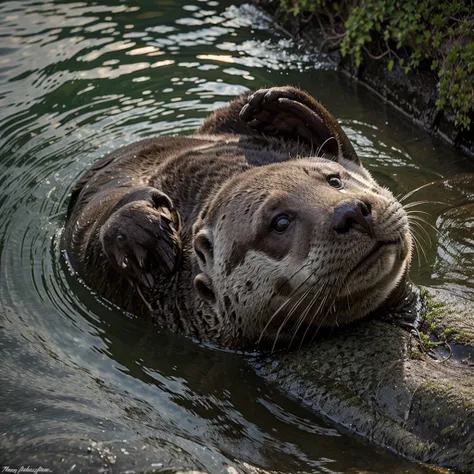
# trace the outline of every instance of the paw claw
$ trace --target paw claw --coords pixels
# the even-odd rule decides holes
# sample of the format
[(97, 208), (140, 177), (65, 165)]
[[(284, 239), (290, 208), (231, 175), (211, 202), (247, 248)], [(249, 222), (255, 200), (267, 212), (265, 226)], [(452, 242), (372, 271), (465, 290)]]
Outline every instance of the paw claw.
[(252, 116), (252, 109), (249, 103), (248, 103), (241, 109), (240, 114), (240, 119), (244, 121), (248, 121)]

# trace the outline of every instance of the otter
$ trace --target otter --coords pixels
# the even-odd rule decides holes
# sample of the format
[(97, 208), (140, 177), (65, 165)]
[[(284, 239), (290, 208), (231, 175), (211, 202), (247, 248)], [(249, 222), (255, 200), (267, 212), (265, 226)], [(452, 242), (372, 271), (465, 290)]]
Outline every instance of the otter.
[(291, 86), (262, 89), (250, 95), (240, 96), (210, 115), (192, 137), (166, 136), (146, 139), (121, 148), (93, 164), (72, 190), (64, 235), (65, 246), (72, 266), (87, 285), (116, 305), (137, 316), (150, 318), (161, 326), (199, 340), (232, 349), (248, 349), (270, 341), (273, 345), (303, 341), (316, 329), (346, 324), (378, 311), (405, 285), (411, 258), (412, 241), (406, 212), (389, 190), (377, 184), (361, 162), (340, 124), (316, 99), (300, 89)]

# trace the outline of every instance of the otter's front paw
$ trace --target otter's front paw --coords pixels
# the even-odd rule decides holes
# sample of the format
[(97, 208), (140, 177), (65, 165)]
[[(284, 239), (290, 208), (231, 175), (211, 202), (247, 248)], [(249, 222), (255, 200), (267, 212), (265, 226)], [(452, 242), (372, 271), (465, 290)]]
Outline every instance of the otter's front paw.
[(173, 273), (181, 251), (180, 217), (168, 196), (154, 188), (140, 188), (127, 193), (116, 205), (115, 210), (101, 228), (100, 233), (100, 241), (108, 259), (116, 271), (126, 276), (149, 288), (153, 288), (154, 282), (151, 272), (157, 268), (164, 276)]
[(281, 134), (297, 140), (301, 139), (315, 146), (319, 146), (327, 142), (332, 151), (337, 152), (337, 141), (333, 139), (333, 134), (325, 122), (325, 117), (329, 114), (320, 104), (305, 93), (293, 87), (275, 87), (273, 88), (259, 90), (249, 97), (247, 104), (243, 107), (240, 113), (240, 118), (252, 128), (268, 134)]

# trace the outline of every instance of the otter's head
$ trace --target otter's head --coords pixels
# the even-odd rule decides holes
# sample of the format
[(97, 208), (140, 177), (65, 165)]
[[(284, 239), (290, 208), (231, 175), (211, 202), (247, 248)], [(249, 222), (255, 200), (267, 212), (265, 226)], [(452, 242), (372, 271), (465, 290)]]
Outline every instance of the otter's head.
[(397, 286), (404, 283), (411, 257), (411, 238), (406, 214), (401, 205), (388, 190), (378, 185), (364, 168), (349, 162), (341, 164), (324, 159), (297, 160), (251, 169), (226, 184), (195, 226), (194, 246), (201, 271), (195, 278), (195, 287), (200, 296), (214, 306), (222, 321), (222, 330), (231, 345), (242, 346), (258, 342), (260, 338), (283, 341), (302, 336), (321, 326), (335, 326), (359, 319), (379, 308), (388, 298)]

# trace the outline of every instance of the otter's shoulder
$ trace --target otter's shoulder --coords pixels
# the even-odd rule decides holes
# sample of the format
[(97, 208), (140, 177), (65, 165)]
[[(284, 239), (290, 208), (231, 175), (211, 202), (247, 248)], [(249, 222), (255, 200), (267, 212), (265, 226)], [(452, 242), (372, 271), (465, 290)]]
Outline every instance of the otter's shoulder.
[(212, 144), (202, 152), (208, 154), (213, 154), (216, 156), (222, 156), (243, 157), (248, 165), (252, 167), (258, 167), (292, 160), (303, 157), (309, 157), (313, 154), (311, 148), (306, 144), (302, 142), (295, 142), (289, 141), (282, 137), (269, 135), (234, 135), (230, 134), (212, 135), (198, 133), (194, 137)]
[(107, 183), (110, 179), (109, 173), (119, 167), (122, 175), (124, 168), (130, 168), (129, 172), (136, 173), (141, 169), (159, 166), (164, 161), (169, 158), (170, 154), (178, 153), (183, 150), (202, 145), (207, 140), (196, 137), (175, 137), (163, 136), (144, 139), (122, 147), (116, 150), (96, 161), (92, 165), (82, 176), (72, 189), (67, 214), (69, 218), (76, 204), (81, 193), (87, 185), (94, 184), (100, 186), (101, 182)]

